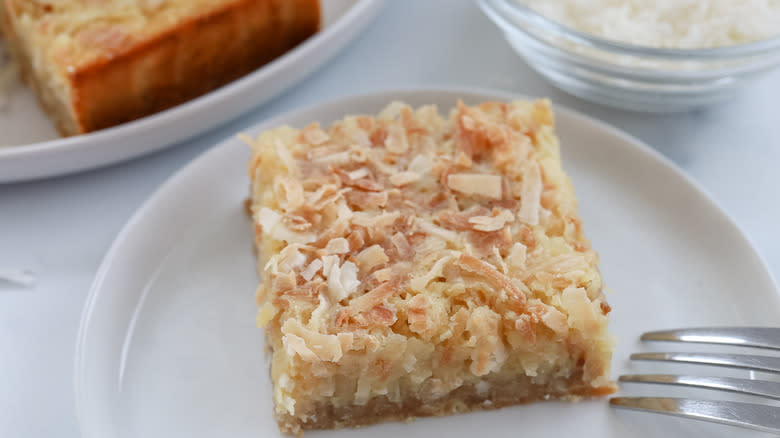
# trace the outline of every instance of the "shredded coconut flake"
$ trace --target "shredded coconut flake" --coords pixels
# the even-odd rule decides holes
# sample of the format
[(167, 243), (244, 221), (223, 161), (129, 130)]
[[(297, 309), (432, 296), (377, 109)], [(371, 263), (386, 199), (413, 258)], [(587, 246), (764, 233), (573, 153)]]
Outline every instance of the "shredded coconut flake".
[(319, 259), (315, 259), (301, 272), (301, 276), (307, 281), (311, 281), (314, 276), (323, 266), (323, 262)]
[(400, 114), (402, 109), (408, 107), (405, 103), (398, 101), (394, 101), (389, 104), (378, 114), (377, 119), (389, 120), (398, 118)]
[(410, 281), (410, 286), (413, 290), (422, 291), (434, 278), (441, 276), (444, 266), (453, 261), (455, 256), (451, 255), (447, 255), (438, 260), (424, 276), (415, 278)]
[(306, 256), (299, 251), (299, 245), (289, 245), (280, 252), (279, 256), (278, 267), (279, 271), (285, 273), (290, 272), (303, 266), (306, 261)]
[(318, 360), (317, 356), (306, 344), (303, 338), (294, 334), (286, 334), (283, 338), (283, 343), (285, 347), (286, 351), (289, 356), (299, 355), (304, 361), (313, 362)]
[(392, 282), (385, 282), (365, 294), (358, 297), (352, 300), (349, 306), (350, 313), (355, 314), (367, 311), (382, 303), (388, 298), (398, 291), (397, 285)]
[[(319, 333), (308, 329), (295, 320), (287, 320), (282, 327), (283, 340), (287, 349), (288, 353), (299, 354), (305, 360), (318, 360), (335, 362), (339, 360), (343, 354), (340, 341), (336, 335), (331, 335)], [(308, 352), (314, 353), (313, 358)]]
[(543, 187), (540, 170), (538, 164), (534, 163), (529, 163), (522, 182), (521, 189), (521, 207), (518, 213), (518, 219), (530, 225), (539, 225), (539, 214), (541, 195)]
[(357, 279), (358, 270), (356, 265), (351, 262), (346, 262), (340, 267), (338, 257), (339, 256), (331, 255), (323, 257), (323, 273), (326, 277), (329, 292), (333, 301), (336, 302), (340, 301), (356, 291), (360, 283)]
[(387, 137), (384, 144), (388, 152), (399, 154), (403, 154), (410, 148), (403, 127), (399, 125), (392, 125), (388, 128)]
[(468, 219), (468, 222), (474, 225), (474, 229), (479, 231), (490, 232), (500, 230), (508, 223), (512, 222), (514, 218), (513, 214), (507, 210), (502, 210), (498, 215), (492, 216), (475, 216)]
[(493, 199), (501, 199), (502, 195), (501, 177), (497, 175), (481, 174), (452, 174), (448, 176), (447, 183), (450, 189), (468, 195), (478, 195)]
[(427, 174), (433, 168), (433, 163), (430, 158), (421, 154), (417, 154), (408, 165), (408, 171), (414, 172), (420, 174)]
[(524, 244), (520, 242), (513, 243), (510, 253), (507, 259), (508, 264), (514, 268), (523, 269), (525, 268), (526, 254), (527, 248)]
[(419, 218), (415, 218), (415, 226), (421, 231), (441, 238), (447, 241), (452, 242), (459, 242), (459, 237), (457, 233), (453, 231), (445, 229), (423, 219)]
[(315, 158), (315, 161), (323, 163), (332, 164), (344, 164), (350, 161), (350, 151), (343, 151)]
[(709, 48), (735, 45), (768, 38), (780, 33), (780, 2), (771, 0), (514, 0), (525, 4), (545, 16), (577, 30), (612, 40), (643, 46), (670, 48)]
[(357, 279), (358, 270), (356, 265), (353, 263), (348, 261), (343, 264), (341, 273), (340, 280), (347, 294), (350, 294), (355, 292), (360, 284), (360, 283)]
[(349, 179), (353, 181), (361, 179), (369, 175), (370, 173), (368, 169), (364, 167), (347, 173)]
[(255, 222), (259, 224), (262, 228), (264, 232), (269, 233), (273, 230), (276, 225), (281, 221), (281, 215), (270, 209), (266, 207), (262, 207), (255, 215)]
[(294, 210), (302, 206), (305, 200), (303, 189), (299, 182), (287, 176), (274, 181), (275, 185), (277, 184), (283, 194), (283, 197), (286, 201), (286, 206), (287, 210)]
[(297, 166), (290, 152), (284, 145), (280, 139), (276, 139), (275, 143), (275, 148), (278, 155), (280, 159), (291, 173), (295, 173), (297, 170)]
[(359, 267), (366, 272), (374, 267), (388, 262), (389, 259), (384, 250), (380, 245), (375, 244), (361, 251), (355, 258)]
[(396, 174), (391, 175), (389, 178), (390, 181), (394, 186), (399, 187), (407, 185), (420, 179), (421, 175), (416, 172), (408, 171), (404, 171)]
[(326, 297), (322, 295), (318, 295), (319, 303), (317, 307), (313, 310), (310, 318), (309, 319), (309, 327), (312, 331), (319, 332), (324, 325), (330, 305)]
[(327, 244), (325, 250), (329, 254), (344, 254), (349, 252), (349, 244), (346, 238), (341, 237), (330, 240)]
[(328, 134), (321, 129), (316, 125), (311, 125), (304, 129), (302, 133), (305, 140), (309, 143), (316, 146), (327, 142), (330, 138)]

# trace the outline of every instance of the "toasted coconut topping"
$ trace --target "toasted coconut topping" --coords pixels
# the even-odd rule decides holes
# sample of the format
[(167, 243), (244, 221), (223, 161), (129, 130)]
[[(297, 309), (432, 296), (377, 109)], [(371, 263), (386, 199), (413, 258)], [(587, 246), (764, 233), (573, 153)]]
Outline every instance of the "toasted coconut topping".
[(489, 281), (493, 286), (504, 290), (512, 295), (514, 299), (522, 303), (525, 303), (525, 296), (521, 290), (505, 275), (498, 271), (495, 267), (472, 256), (467, 254), (461, 254), (458, 260), (458, 265), (467, 271), (482, 277)]
[(352, 223), (363, 227), (367, 229), (370, 235), (372, 235), (372, 231), (376, 232), (376, 231), (390, 226), (401, 216), (399, 212), (389, 212), (378, 215), (373, 215), (365, 213), (355, 213), (352, 219)]
[(435, 262), (435, 264), (422, 276), (411, 279), (410, 285), (413, 290), (423, 291), (428, 284), (436, 278), (442, 276), (445, 265), (451, 262), (456, 258), (452, 255), (446, 255)]
[[(473, 107), (461, 103), (445, 118), (433, 107), (413, 108), (394, 102), (376, 118), (365, 116), (347, 117), (324, 130), (314, 123), (299, 131), (285, 126), (248, 140), (254, 151), (248, 168), (252, 182), (252, 211), (264, 287), (258, 288), (258, 325), (265, 325), (274, 349), (275, 371), (292, 362), (296, 370), (285, 377), (286, 387), (355, 404), (368, 402), (374, 396), (400, 397), (399, 381), (403, 380), (434, 399), (509, 367), (521, 367), (532, 380), (538, 373), (567, 372), (582, 358), (585, 372), (595, 377), (604, 374), (604, 364), (598, 361), (607, 342), (586, 343), (586, 338), (606, 338), (606, 314), (610, 309), (603, 295), (597, 257), (583, 233), (571, 184), (560, 166), (558, 144), (552, 130), (553, 119), (548, 102), (489, 102)], [(549, 348), (574, 358), (575, 364), (547, 361)], [(274, 398), (281, 410), (300, 408), (286, 398), (287, 388)], [(355, 377), (346, 384), (328, 378), (332, 371)]]
[(381, 269), (374, 271), (373, 275), (377, 282), (380, 283), (386, 282), (390, 280), (392, 276), (392, 269), (390, 268), (383, 268), (385, 269)]
[(291, 174), (297, 174), (298, 168), (296, 162), (293, 158), (289, 150), (284, 145), (281, 140), (277, 139), (274, 144), (275, 146), (276, 152), (279, 158), (283, 163), (287, 169)]
[(260, 283), (257, 288), (255, 294), (255, 298), (256, 302), (258, 305), (262, 305), (266, 300), (267, 296), (266, 295), (266, 289), (264, 285), (265, 284)]
[(365, 317), (365, 322), (370, 325), (377, 325), (389, 326), (393, 324), (397, 321), (397, 318), (394, 311), (388, 307), (381, 305), (379, 305), (372, 308), (368, 313), (367, 319)]
[(389, 199), (388, 192), (377, 192), (351, 191), (347, 193), (347, 199), (350, 204), (360, 206), (369, 209), (374, 209), (384, 207), (387, 205)]
[(389, 281), (383, 283), (365, 294), (355, 298), (351, 302), (348, 309), (351, 314), (356, 314), (367, 311), (383, 303), (386, 299), (399, 292), (399, 286), (398, 282)]
[(409, 302), (407, 318), (410, 328), (413, 332), (421, 333), (428, 329), (433, 323), (432, 319), (428, 315), (430, 304), (429, 299), (424, 295), (415, 295)]
[(408, 171), (419, 175), (423, 175), (429, 173), (433, 166), (432, 160), (425, 155), (421, 154), (417, 154), (411, 161), (408, 166)]
[(526, 260), (527, 248), (523, 243), (519, 242), (515, 242), (513, 245), (507, 258), (507, 262), (509, 266), (520, 269), (524, 269)]
[(283, 177), (275, 181), (275, 184), (278, 184), (278, 189), (281, 193), (280, 198), (285, 200), (286, 204), (285, 206), (287, 211), (292, 211), (297, 209), (305, 203), (303, 188), (298, 181), (289, 177)]
[(522, 187), (520, 197), (521, 203), (521, 207), (518, 213), (518, 219), (530, 225), (537, 225), (539, 222), (539, 212), (541, 207), (540, 200), (543, 187), (541, 176), (538, 164), (529, 162), (522, 182)]
[(552, 330), (559, 335), (564, 335), (568, 333), (569, 328), (566, 315), (552, 306), (545, 306), (545, 312), (541, 314), (541, 321)]
[(292, 244), (282, 250), (279, 255), (278, 266), (279, 272), (286, 273), (290, 272), (302, 267), (306, 261), (306, 256), (299, 251), (300, 245)]
[(402, 126), (393, 124), (387, 128), (387, 136), (384, 144), (387, 151), (394, 154), (403, 154), (408, 151), (409, 147), (405, 132)]
[(413, 249), (409, 242), (404, 234), (398, 232), (391, 237), (391, 241), (396, 254), (400, 259), (405, 260), (410, 260), (413, 255)]
[(601, 325), (598, 320), (606, 317), (600, 312), (595, 312), (592, 303), (588, 297), (585, 289), (581, 288), (568, 287), (563, 292), (561, 296), (562, 307), (567, 311), (569, 325), (587, 334), (592, 334), (599, 330)]
[(475, 216), (468, 219), (469, 224), (473, 224), (473, 228), (478, 231), (490, 232), (500, 230), (509, 223), (511, 223), (515, 219), (511, 212), (507, 210), (502, 210), (491, 216)]
[(313, 124), (306, 127), (302, 132), (302, 136), (304, 140), (311, 145), (317, 146), (329, 141), (330, 137), (327, 133), (320, 129), (319, 124)]
[(493, 199), (502, 199), (502, 184), (501, 177), (497, 175), (479, 174), (464, 174), (452, 174), (448, 176), (447, 181), (448, 188), (466, 195), (471, 195), (482, 196)]
[(445, 229), (423, 219), (415, 218), (414, 226), (418, 229), (424, 233), (430, 234), (441, 238), (447, 241), (455, 243), (459, 241), (459, 237), (458, 234), (452, 231)]
[(327, 243), (325, 250), (327, 254), (345, 254), (349, 252), (350, 248), (349, 243), (346, 238), (339, 237), (331, 240)]
[(363, 167), (356, 170), (347, 173), (349, 180), (353, 181), (358, 180), (367, 176), (371, 173), (369, 169)]
[(329, 309), (331, 306), (326, 296), (324, 295), (318, 295), (318, 299), (319, 303), (317, 307), (313, 310), (311, 315), (309, 319), (308, 328), (318, 333), (322, 327), (323, 328), (325, 323), (327, 319)]
[[(293, 353), (300, 355), (305, 360), (319, 360), (332, 362), (337, 361), (341, 358), (342, 354), (341, 343), (336, 335), (328, 335), (319, 333), (308, 329), (304, 327), (297, 321), (290, 319), (283, 324), (281, 330), (284, 335), (283, 339), (288, 345), (288, 352), (291, 348)], [(294, 347), (289, 347), (290, 339), (293, 339)], [(314, 353), (314, 358), (309, 353), (309, 352)], [(299, 340), (304, 341), (302, 346)]]
[(256, 317), (256, 323), (258, 327), (264, 327), (276, 316), (277, 310), (271, 302), (266, 302), (259, 306), (258, 313)]
[(340, 266), (338, 256), (332, 255), (323, 257), (323, 273), (327, 280), (328, 289), (332, 300), (337, 302), (342, 300), (357, 290), (360, 283), (357, 279), (358, 270), (355, 264), (351, 262), (346, 262)]
[(301, 272), (301, 276), (307, 281), (311, 281), (314, 276), (323, 267), (323, 263), (321, 259), (315, 259)]
[(472, 350), (471, 357), (472, 361), (470, 367), (471, 372), (478, 377), (500, 368), (507, 356), (503, 344), (498, 336), (498, 327), (501, 317), (489, 308), (483, 307), (479, 307), (472, 312), (468, 320), (466, 329), (471, 335), (469, 342), (473, 344), (476, 348)]
[(362, 250), (362, 251), (355, 256), (355, 260), (362, 271), (368, 271), (377, 266), (387, 263), (389, 259), (384, 250), (381, 246), (376, 244)]
[(310, 349), (308, 347), (304, 339), (294, 334), (288, 334), (283, 337), (283, 341), (288, 355), (292, 356), (296, 355), (300, 356), (303, 360), (311, 362), (318, 361), (319, 359), (315, 353)]
[(457, 154), (455, 161), (455, 164), (461, 167), (468, 169), (472, 167), (473, 163), (472, 159), (462, 152), (462, 151)]
[(280, 222), (282, 218), (280, 214), (266, 207), (262, 207), (254, 217), (255, 222), (261, 226), (266, 233), (270, 233), (276, 225)]
[(389, 180), (394, 186), (399, 187), (404, 186), (419, 180), (422, 177), (419, 173), (411, 171), (404, 171), (390, 176)]

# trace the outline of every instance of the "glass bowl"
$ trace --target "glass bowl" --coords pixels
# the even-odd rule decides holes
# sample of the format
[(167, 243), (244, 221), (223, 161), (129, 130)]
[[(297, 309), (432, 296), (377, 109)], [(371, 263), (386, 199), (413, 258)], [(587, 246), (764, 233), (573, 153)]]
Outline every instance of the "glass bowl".
[(732, 97), (741, 89), (780, 64), (780, 36), (741, 45), (708, 49), (668, 49), (647, 47), (611, 41), (580, 32), (551, 20), (513, 0), (477, 0), (482, 11), (503, 30), (507, 40), (519, 55), (535, 70), (560, 89), (588, 100), (615, 107), (646, 112), (665, 112), (682, 111), (726, 100)]

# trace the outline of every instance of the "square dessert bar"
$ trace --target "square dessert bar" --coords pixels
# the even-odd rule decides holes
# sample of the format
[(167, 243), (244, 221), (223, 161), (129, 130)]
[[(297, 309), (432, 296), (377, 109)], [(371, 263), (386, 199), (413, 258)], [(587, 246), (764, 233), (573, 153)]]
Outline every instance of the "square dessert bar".
[(320, 21), (319, 0), (0, 0), (0, 33), (20, 68), (22, 78), (34, 91), (42, 107), (63, 135), (77, 135), (109, 127), (161, 111), (201, 95), (249, 73), (290, 49), (317, 31)]
[(616, 388), (608, 376), (613, 344), (607, 330), (609, 306), (603, 293), (597, 255), (584, 235), (572, 186), (563, 170), (549, 101), (460, 104), (444, 119), (432, 105), (414, 110), (402, 103), (392, 103), (376, 117), (349, 116), (324, 130), (314, 123), (301, 130), (284, 126), (246, 140), (251, 146), (251, 204), (262, 283), (257, 291), (258, 325), (264, 327), (270, 352), (276, 418), (282, 431), (291, 433), (477, 410), (550, 399), (572, 400), (611, 393)]

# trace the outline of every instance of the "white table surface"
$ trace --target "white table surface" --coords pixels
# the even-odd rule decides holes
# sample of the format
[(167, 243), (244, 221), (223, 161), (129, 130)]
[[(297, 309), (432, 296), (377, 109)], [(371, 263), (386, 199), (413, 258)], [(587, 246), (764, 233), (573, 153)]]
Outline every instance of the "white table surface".
[(79, 435), (73, 400), (73, 351), (83, 302), (96, 271), (111, 242), (137, 207), (171, 174), (214, 144), (238, 131), (278, 113), (304, 105), (348, 95), (392, 88), (456, 85), (510, 90), (521, 94), (547, 96), (557, 102), (613, 124), (648, 143), (675, 162), (704, 187), (750, 237), (776, 277), (780, 276), (780, 170), (780, 113), (776, 99), (780, 96), (780, 71), (770, 75), (730, 103), (685, 114), (667, 115), (645, 115), (600, 107), (567, 95), (547, 84), (513, 53), (498, 31), (469, 0), (391, 0), (371, 27), (327, 66), (281, 97), (220, 129), (157, 154), (107, 168), (71, 176), (28, 183), (0, 185), (0, 267), (25, 267), (39, 274), (37, 286), (27, 289), (0, 285), (0, 437), (75, 437)]

